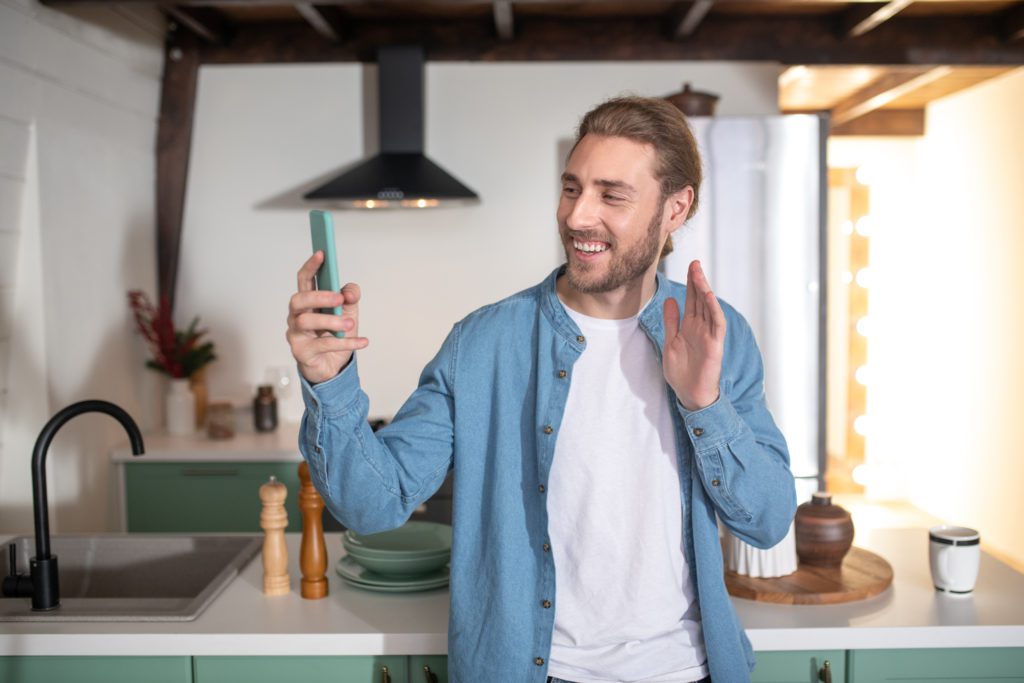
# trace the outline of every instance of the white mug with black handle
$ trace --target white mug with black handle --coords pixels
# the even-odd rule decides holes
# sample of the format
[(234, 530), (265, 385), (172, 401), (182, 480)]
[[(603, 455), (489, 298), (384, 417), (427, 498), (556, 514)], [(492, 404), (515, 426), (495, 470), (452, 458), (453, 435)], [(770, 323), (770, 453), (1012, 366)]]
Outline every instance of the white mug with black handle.
[(929, 529), (929, 554), (931, 574), (936, 590), (956, 595), (969, 594), (974, 589), (980, 564), (980, 535), (977, 530), (964, 527), (942, 525)]

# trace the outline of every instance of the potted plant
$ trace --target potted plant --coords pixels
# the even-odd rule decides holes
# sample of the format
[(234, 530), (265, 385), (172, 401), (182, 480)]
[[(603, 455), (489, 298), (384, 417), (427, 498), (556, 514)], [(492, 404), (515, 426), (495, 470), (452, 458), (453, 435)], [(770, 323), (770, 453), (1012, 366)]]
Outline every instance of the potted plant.
[(189, 434), (202, 425), (205, 415), (206, 389), (203, 377), (205, 366), (216, 359), (213, 342), (201, 340), (208, 331), (199, 328), (199, 316), (194, 317), (186, 329), (175, 329), (167, 296), (161, 296), (159, 306), (154, 306), (144, 292), (134, 289), (128, 293), (129, 304), (133, 314), (137, 330), (146, 341), (152, 355), (145, 365), (169, 377), (169, 385), (166, 408), (168, 433), (179, 435)]

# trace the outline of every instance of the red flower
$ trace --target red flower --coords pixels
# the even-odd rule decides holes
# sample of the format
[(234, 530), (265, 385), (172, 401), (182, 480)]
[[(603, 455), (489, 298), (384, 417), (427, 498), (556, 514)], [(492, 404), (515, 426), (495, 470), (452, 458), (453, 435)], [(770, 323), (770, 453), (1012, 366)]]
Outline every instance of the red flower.
[(144, 337), (154, 357), (145, 364), (174, 378), (188, 378), (197, 370), (216, 358), (212, 342), (199, 343), (200, 338), (207, 330), (197, 330), (199, 318), (194, 318), (186, 330), (175, 330), (171, 314), (169, 299), (162, 295), (159, 307), (154, 307), (145, 294), (139, 290), (128, 291), (129, 304), (132, 310), (138, 332)]

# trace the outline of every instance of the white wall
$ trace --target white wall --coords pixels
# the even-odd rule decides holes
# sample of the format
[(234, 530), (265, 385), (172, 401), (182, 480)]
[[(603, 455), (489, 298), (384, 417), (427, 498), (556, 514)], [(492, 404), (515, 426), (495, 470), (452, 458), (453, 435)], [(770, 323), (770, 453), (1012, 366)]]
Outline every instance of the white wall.
[(872, 372), (868, 390), (868, 462), (875, 466), (869, 492), (885, 497), (902, 496), (935, 517), (981, 529), (983, 543), (1024, 564), (1024, 498), (1019, 493), (1024, 477), (1024, 426), (1020, 388), (1024, 383), (1024, 308), (1020, 302), (1024, 281), (1020, 260), (1024, 250), (1024, 131), (1019, 127), (1024, 106), (1024, 68), (1008, 74), (932, 103), (927, 110), (927, 134), (917, 142), (889, 144), (851, 140), (830, 147), (830, 162), (858, 158), (870, 162), (881, 176), (872, 187), (872, 215), (879, 219), (871, 240), (871, 264), (869, 362)]
[[(599, 101), (624, 92), (660, 96), (679, 91), (683, 81), (721, 94), (720, 115), (777, 113), (777, 64), (655, 63), (429, 63), (426, 70), (426, 147), (428, 155), (480, 194), (478, 207), (390, 212), (334, 212), (342, 278), (362, 284), (361, 331), (372, 343), (359, 357), (364, 386), (371, 399), (371, 415), (392, 415), (414, 388), (420, 371), (456, 321), (476, 308), (537, 283), (562, 261), (554, 217), (561, 163), (558, 144), (571, 137), (580, 116)], [(374, 68), (350, 65), (205, 67), (201, 70), (176, 305), (181, 322), (199, 314), (219, 347), (220, 358), (210, 370), (211, 397), (247, 402), (269, 366), (293, 367), (284, 337), (287, 302), (295, 287), (295, 273), (310, 251), (306, 203), (297, 198), (341, 167), (364, 157), (363, 79), (375, 80)], [(281, 406), (286, 418), (298, 419), (302, 408), (296, 391)]]
[[(0, 435), (0, 531), (31, 531), (30, 455), (36, 435), (53, 412), (76, 400), (99, 397), (121, 404), (144, 425), (152, 423), (153, 407), (146, 397), (153, 394), (141, 370), (142, 351), (132, 334), (124, 294), (129, 288), (155, 288), (154, 204), (155, 132), (162, 61), (161, 21), (154, 10), (79, 10), (88, 22), (41, 6), (32, 0), (0, 0), (0, 388), (6, 393)], [(124, 437), (119, 425), (105, 416), (79, 417), (60, 432), (47, 458), (53, 531), (104, 530), (110, 528), (108, 448)]]

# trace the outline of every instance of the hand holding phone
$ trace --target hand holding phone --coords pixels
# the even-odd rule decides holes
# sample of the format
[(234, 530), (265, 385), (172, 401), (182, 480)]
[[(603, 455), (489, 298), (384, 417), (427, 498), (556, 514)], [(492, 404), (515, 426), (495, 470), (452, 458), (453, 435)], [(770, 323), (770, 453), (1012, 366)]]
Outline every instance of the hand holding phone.
[(365, 349), (370, 341), (358, 334), (358, 319), (361, 290), (356, 283), (348, 283), (341, 289), (330, 214), (314, 210), (310, 217), (314, 252), (297, 272), (297, 290), (290, 298), (286, 337), (301, 374), (308, 381), (315, 384), (331, 379), (349, 364), (356, 350)]
[[(320, 210), (311, 210), (309, 214), (313, 252), (322, 251), (324, 255), (323, 263), (317, 271), (315, 279), (316, 290), (338, 292), (341, 288), (339, 271), (337, 265), (337, 256), (335, 244), (332, 217), (330, 213)], [(343, 315), (343, 309), (340, 305), (332, 308), (321, 308), (320, 312), (326, 314)], [(334, 332), (335, 336), (341, 338), (345, 336), (344, 331), (339, 330)]]

